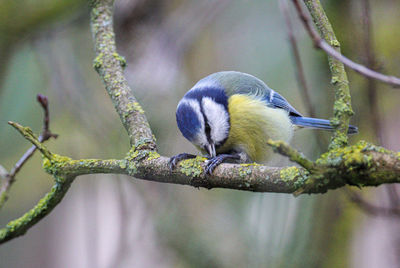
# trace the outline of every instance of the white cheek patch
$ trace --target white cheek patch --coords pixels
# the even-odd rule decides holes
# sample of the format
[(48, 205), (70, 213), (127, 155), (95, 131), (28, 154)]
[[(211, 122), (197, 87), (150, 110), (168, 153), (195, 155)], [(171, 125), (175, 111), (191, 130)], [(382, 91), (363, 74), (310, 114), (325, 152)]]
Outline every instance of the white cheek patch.
[(183, 98), (179, 103), (177, 107), (178, 110), (179, 106), (184, 105), (191, 107), (197, 116), (197, 117), (200, 122), (200, 128), (196, 137), (192, 142), (192, 143), (203, 146), (208, 143), (207, 142), (207, 138), (205, 134), (205, 125), (204, 118), (201, 112), (200, 104), (197, 100), (193, 99)]
[(227, 138), (229, 133), (229, 116), (225, 108), (222, 104), (217, 103), (209, 97), (203, 97), (202, 102), (203, 110), (208, 120), (211, 130), (211, 139), (217, 144), (221, 142)]

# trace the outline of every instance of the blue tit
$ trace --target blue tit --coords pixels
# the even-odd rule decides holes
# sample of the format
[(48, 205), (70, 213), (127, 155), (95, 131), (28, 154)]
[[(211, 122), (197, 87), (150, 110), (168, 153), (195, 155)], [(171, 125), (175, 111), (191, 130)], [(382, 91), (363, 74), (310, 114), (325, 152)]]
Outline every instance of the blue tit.
[[(176, 115), (177, 125), (183, 136), (203, 153), (209, 156), (206, 171), (209, 175), (221, 162), (263, 162), (268, 161), (272, 154), (272, 150), (267, 143), (268, 139), (290, 142), (293, 135), (294, 130), (301, 128), (310, 128), (328, 130), (333, 130), (329, 120), (305, 117), (300, 114), (287, 100), (275, 91), (269, 88), (263, 81), (249, 74), (232, 71), (225, 71), (212, 74), (200, 80), (186, 93), (177, 106)], [(184, 153), (172, 157), (170, 161), (170, 168), (173, 169), (180, 160), (196, 157), (193, 155)], [(349, 125), (349, 134), (357, 133), (357, 127)]]

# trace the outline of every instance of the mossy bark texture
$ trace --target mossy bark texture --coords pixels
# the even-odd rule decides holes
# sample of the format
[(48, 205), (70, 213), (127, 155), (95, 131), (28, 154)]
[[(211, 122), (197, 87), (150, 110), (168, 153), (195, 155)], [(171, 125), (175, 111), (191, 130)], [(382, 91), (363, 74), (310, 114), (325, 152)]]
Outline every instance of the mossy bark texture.
[[(338, 60), (329, 55), (328, 56), (328, 61), (331, 73), (331, 84), (333, 85), (335, 94), (334, 111), (334, 118), (332, 122), (336, 128), (329, 149), (346, 146), (348, 143), (347, 133), (350, 117), (354, 114), (351, 106), (351, 99), (349, 87), (349, 83), (345, 69), (344, 64)], [(340, 53), (340, 44), (336, 37), (328, 18), (319, 0), (304, 0), (304, 2), (309, 11), (316, 26), (322, 38), (329, 44), (334, 47), (336, 51)]]

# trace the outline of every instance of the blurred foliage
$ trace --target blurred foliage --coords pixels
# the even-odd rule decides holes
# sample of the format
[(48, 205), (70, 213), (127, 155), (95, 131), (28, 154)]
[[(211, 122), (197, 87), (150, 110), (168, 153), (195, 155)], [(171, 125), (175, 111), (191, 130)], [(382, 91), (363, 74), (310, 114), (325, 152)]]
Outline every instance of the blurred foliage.
[[(8, 243), (0, 248), (0, 267), (336, 267), (362, 267), (354, 256), (368, 257), (368, 250), (362, 251), (353, 238), (363, 225), (364, 234), (373, 233), (359, 211), (338, 190), (322, 195), (295, 198), (290, 195), (250, 193), (227, 190), (199, 190), (186, 187), (133, 180), (127, 177), (110, 175), (80, 176), (74, 183), (64, 201), (44, 220), (22, 237)], [(253, 74), (281, 93), (301, 112), (307, 110), (301, 102), (283, 19), (279, 12), (278, 1), (169, 1), (121, 0), (116, 3), (115, 25), (120, 53), (128, 59), (126, 75), (145, 110), (157, 139), (160, 152), (166, 155), (196, 151), (180, 134), (176, 126), (174, 113), (178, 100), (196, 81), (210, 73), (222, 70), (237, 70)], [(38, 133), (42, 123), (42, 111), (34, 96), (40, 92), (50, 98), (51, 131), (60, 135), (58, 139), (49, 141), (48, 146), (52, 151), (75, 158), (95, 157), (100, 158), (123, 157), (129, 146), (127, 136), (98, 77), (92, 67), (93, 52), (86, 1), (75, 0), (49, 1), (0, 1), (0, 164), (9, 169), (30, 145), (6, 124), (10, 120), (30, 126)], [(376, 53), (384, 73), (400, 74), (399, 36), (394, 34), (399, 31), (398, 15), (400, 6), (398, 1), (387, 0), (371, 2)], [(314, 50), (308, 37), (298, 23), (295, 28), (308, 83), (313, 93), (312, 100), (320, 117), (329, 118), (332, 114), (333, 91), (329, 83), (329, 71), (325, 54)], [(40, 156), (36, 155), (18, 175), (9, 200), (0, 214), (0, 223), (4, 224), (30, 208), (50, 187), (52, 178), (43, 172), (40, 165)], [(357, 1), (322, 1), (342, 45), (344, 54), (361, 63), (364, 56), (359, 44), (363, 34), (356, 26), (362, 17)], [(397, 122), (399, 93), (378, 82), (379, 102), (382, 109), (386, 146), (393, 150), (400, 148), (396, 132), (400, 126)], [(351, 138), (352, 142), (361, 139), (374, 140), (374, 133), (366, 115), (368, 111), (364, 78), (349, 70), (355, 115), (351, 122), (360, 126), (360, 134)], [(296, 133), (293, 145), (314, 160), (324, 148), (318, 148), (312, 131), (303, 130)], [(281, 158), (273, 163), (287, 165), (288, 161)]]

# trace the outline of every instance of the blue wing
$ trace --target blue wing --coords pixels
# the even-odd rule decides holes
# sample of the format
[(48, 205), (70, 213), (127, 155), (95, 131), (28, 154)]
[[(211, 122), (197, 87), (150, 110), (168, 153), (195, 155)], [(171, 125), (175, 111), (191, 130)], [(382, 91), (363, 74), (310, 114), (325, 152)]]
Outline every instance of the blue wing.
[(291, 106), (289, 102), (282, 96), (278, 93), (273, 90), (268, 88), (270, 93), (265, 95), (264, 99), (267, 103), (268, 106), (276, 108), (280, 108), (285, 110), (288, 111), (289, 115), (292, 116), (303, 116), (292, 106)]

